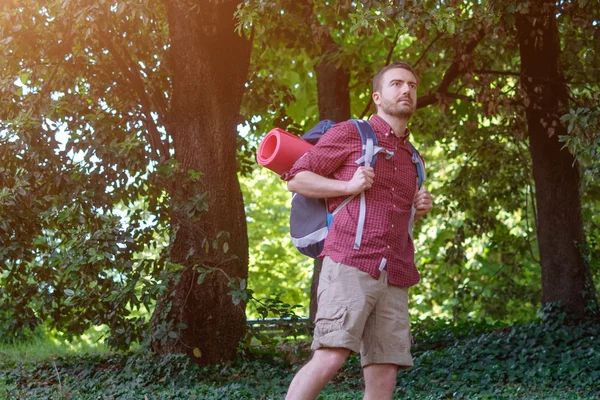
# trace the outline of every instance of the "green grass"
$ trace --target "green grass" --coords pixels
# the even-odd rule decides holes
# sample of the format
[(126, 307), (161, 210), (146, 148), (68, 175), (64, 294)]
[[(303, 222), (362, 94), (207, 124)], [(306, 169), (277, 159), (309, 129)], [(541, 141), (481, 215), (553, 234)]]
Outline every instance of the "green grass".
[(39, 335), (25, 341), (9, 344), (0, 344), (0, 358), (3, 363), (34, 363), (59, 357), (73, 355), (102, 354), (108, 353), (109, 349), (100, 341), (93, 340), (93, 337), (86, 335), (69, 341), (56, 336), (39, 336)]
[[(454, 325), (446, 322), (424, 323), (415, 327), (414, 369), (399, 373), (395, 399), (596, 399), (600, 397), (600, 321), (564, 325), (557, 319), (523, 325), (507, 326), (476, 324)], [(0, 358), (0, 399), (219, 399), (282, 399), (292, 378), (310, 354), (306, 351), (306, 343), (292, 343), (284, 353), (253, 353), (230, 364), (201, 367), (194, 365), (184, 356), (157, 357), (142, 348), (126, 353), (103, 352), (97, 349), (84, 353), (58, 347), (66, 352), (44, 358), (39, 351), (29, 359), (17, 359), (20, 350), (14, 349), (12, 356)], [(324, 400), (362, 398), (363, 383), (358, 357), (354, 354), (319, 397)]]

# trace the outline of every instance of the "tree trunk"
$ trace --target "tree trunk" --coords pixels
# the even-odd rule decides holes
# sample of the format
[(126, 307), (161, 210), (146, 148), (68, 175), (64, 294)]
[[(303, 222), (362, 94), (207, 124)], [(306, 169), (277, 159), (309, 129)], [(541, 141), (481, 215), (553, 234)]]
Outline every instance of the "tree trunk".
[(542, 271), (543, 303), (561, 301), (571, 312), (580, 317), (584, 315), (590, 291), (591, 276), (578, 247), (585, 242), (583, 227), (579, 188), (580, 181), (578, 165), (567, 149), (563, 149), (558, 137), (566, 134), (566, 129), (558, 119), (568, 111), (568, 90), (560, 66), (560, 49), (556, 18), (555, 2), (551, 0), (537, 0), (530, 2), (529, 13), (516, 15), (521, 61), (521, 82), (524, 93), (536, 193), (538, 221), (537, 230)]
[[(170, 34), (170, 53), (173, 93), (168, 121), (174, 140), (175, 157), (184, 171), (192, 170), (204, 173), (199, 184), (188, 185), (183, 178), (173, 182), (174, 204), (172, 215), (172, 233), (174, 239), (171, 251), (171, 260), (184, 266), (181, 276), (172, 282), (168, 293), (157, 306), (153, 316), (153, 350), (159, 354), (174, 353), (186, 353), (200, 364), (212, 364), (234, 359), (239, 342), (245, 331), (245, 304), (234, 305), (227, 286), (228, 278), (248, 279), (248, 242), (243, 201), (236, 173), (236, 141), (240, 107), (249, 66), (251, 42), (235, 33), (233, 14), (239, 4), (233, 1), (185, 0), (172, 0), (167, 3)], [(196, 219), (178, 209), (177, 198), (187, 201), (204, 192), (208, 209)], [(179, 335), (175, 340), (159, 340), (165, 337), (165, 324)], [(214, 271), (206, 276), (204, 283), (198, 284), (199, 267)], [(185, 324), (188, 328), (178, 331), (177, 324)], [(214, 239), (218, 239), (217, 246), (213, 247)]]
[[(317, 82), (319, 113), (320, 120), (329, 119), (338, 122), (344, 121), (350, 119), (350, 91), (349, 86), (350, 74), (344, 66), (336, 67), (335, 62), (329, 57), (339, 50), (338, 46), (334, 42), (331, 36), (324, 36), (321, 44), (325, 58), (315, 66), (315, 71)], [(318, 285), (322, 264), (322, 260), (317, 259), (314, 263), (314, 268), (311, 286), (311, 292), (309, 318), (313, 322), (316, 315), (317, 309), (317, 301)], [(318, 39), (319, 35), (316, 30), (313, 35)]]
[[(330, 61), (326, 58), (315, 66), (315, 70), (317, 82), (319, 112), (320, 120), (329, 119), (339, 122), (350, 119), (350, 97), (349, 88), (350, 74), (344, 66), (337, 68), (334, 62)], [(331, 50), (337, 51), (337, 47), (332, 43), (324, 48), (331, 49), (327, 54), (331, 54)]]
[(309, 317), (310, 321), (314, 322), (318, 308), (318, 285), (321, 271), (323, 262), (319, 259), (316, 259), (313, 264), (314, 268), (311, 283), (311, 293), (310, 298)]

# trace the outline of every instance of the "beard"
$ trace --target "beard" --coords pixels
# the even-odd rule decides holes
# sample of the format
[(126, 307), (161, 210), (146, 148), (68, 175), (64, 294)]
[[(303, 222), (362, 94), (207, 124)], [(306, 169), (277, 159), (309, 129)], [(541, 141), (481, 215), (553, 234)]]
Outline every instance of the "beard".
[(411, 104), (407, 104), (403, 102), (393, 101), (386, 99), (382, 99), (380, 107), (386, 114), (396, 117), (400, 118), (404, 118), (408, 119), (413, 115), (416, 110), (416, 108), (411, 99), (407, 99), (411, 102)]

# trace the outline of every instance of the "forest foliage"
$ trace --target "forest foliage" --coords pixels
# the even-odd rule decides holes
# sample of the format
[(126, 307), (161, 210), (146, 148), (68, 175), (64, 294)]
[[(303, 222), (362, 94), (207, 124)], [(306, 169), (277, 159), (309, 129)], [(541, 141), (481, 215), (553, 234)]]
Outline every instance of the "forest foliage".
[[(413, 348), (415, 367), (399, 373), (394, 398), (429, 399), (510, 399), (521, 398), (545, 400), (550, 398), (595, 399), (600, 395), (600, 357), (599, 326), (589, 321), (583, 324), (565, 324), (565, 315), (556, 309), (551, 318), (539, 319), (530, 324), (509, 326), (496, 323), (453, 323), (428, 320), (417, 323), (414, 330), (416, 344)], [(183, 355), (156, 356), (144, 348), (124, 353), (117, 353), (59, 356), (51, 359), (24, 363), (5, 357), (0, 361), (0, 396), (31, 399), (116, 397), (126, 399), (136, 399), (143, 396), (149, 399), (274, 399), (283, 397), (294, 374), (310, 353), (306, 344), (291, 342), (284, 351), (243, 356), (231, 363), (199, 367)], [(320, 395), (320, 399), (355, 399), (361, 397), (364, 384), (359, 356), (354, 354)]]
[[(370, 115), (370, 78), (390, 57), (413, 63), (419, 76), (419, 96), (424, 105), (411, 120), (412, 139), (426, 159), (429, 179), (427, 185), (435, 199), (435, 208), (416, 228), (417, 262), (423, 281), (411, 290), (411, 311), (416, 318), (449, 318), (453, 320), (531, 321), (541, 304), (541, 270), (536, 238), (536, 208), (524, 109), (528, 100), (522, 91), (514, 13), (527, 13), (528, 2), (462, 1), (247, 1), (238, 6), (239, 34), (253, 37), (253, 49), (238, 138), (238, 171), (244, 197), (250, 247), (249, 282), (236, 282), (231, 291), (240, 300), (275, 298), (308, 308), (312, 262), (296, 253), (288, 239), (289, 193), (276, 175), (257, 166), (253, 155), (262, 136), (275, 126), (299, 135), (319, 120), (314, 65), (325, 57), (350, 69), (351, 114), (356, 118)], [(5, 1), (0, 18), (0, 52), (6, 63), (0, 74), (0, 339), (9, 340), (40, 325), (76, 336), (93, 326), (106, 326), (108, 344), (121, 349), (144, 339), (155, 302), (165, 292), (169, 278), (182, 268), (169, 260), (171, 204), (180, 204), (180, 211), (199, 218), (207, 209), (204, 194), (182, 200), (169, 190), (169, 183), (179, 179), (193, 185), (211, 171), (184, 170), (171, 156), (173, 149), (157, 147), (157, 136), (169, 145), (167, 113), (171, 92), (168, 28), (164, 3), (153, 0), (133, 1)], [(579, 161), (582, 179), (580, 191), (587, 242), (579, 246), (598, 288), (600, 283), (600, 179), (599, 86), (600, 7), (595, 1), (559, 1), (557, 19), (561, 42), (561, 62), (567, 81), (572, 109), (561, 118), (569, 133), (560, 139)], [(318, 35), (330, 35), (341, 50), (333, 54), (322, 53)], [(227, 250), (227, 233), (204, 241), (202, 245)], [(250, 301), (247, 316), (259, 317), (260, 303)], [(446, 80), (452, 64), (460, 65), (460, 78)]]

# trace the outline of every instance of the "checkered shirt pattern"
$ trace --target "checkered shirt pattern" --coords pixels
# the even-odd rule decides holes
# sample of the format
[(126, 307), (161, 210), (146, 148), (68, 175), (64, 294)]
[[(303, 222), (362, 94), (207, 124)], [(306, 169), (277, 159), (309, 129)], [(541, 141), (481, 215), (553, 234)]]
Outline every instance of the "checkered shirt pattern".
[[(404, 137), (398, 138), (390, 126), (381, 117), (374, 115), (369, 121), (378, 138), (379, 146), (394, 152), (394, 156), (386, 160), (386, 153), (379, 153), (374, 169), (375, 175), (373, 186), (365, 192), (366, 206), (366, 215), (361, 247), (357, 250), (353, 249), (359, 215), (359, 196), (357, 196), (335, 215), (320, 258), (328, 256), (334, 261), (355, 267), (378, 279), (383, 258), (387, 269), (389, 284), (406, 287), (415, 285), (420, 279), (414, 260), (414, 246), (408, 231), (411, 209), (417, 185), (417, 174), (408, 140), (408, 130)], [(299, 172), (307, 170), (322, 176), (339, 180), (349, 181), (358, 167), (355, 161), (362, 156), (362, 145), (360, 136), (354, 123), (347, 120), (332, 127), (306, 155), (298, 160), (290, 171), (281, 177), (285, 180), (289, 180)], [(333, 211), (346, 197), (328, 198), (329, 212)]]

